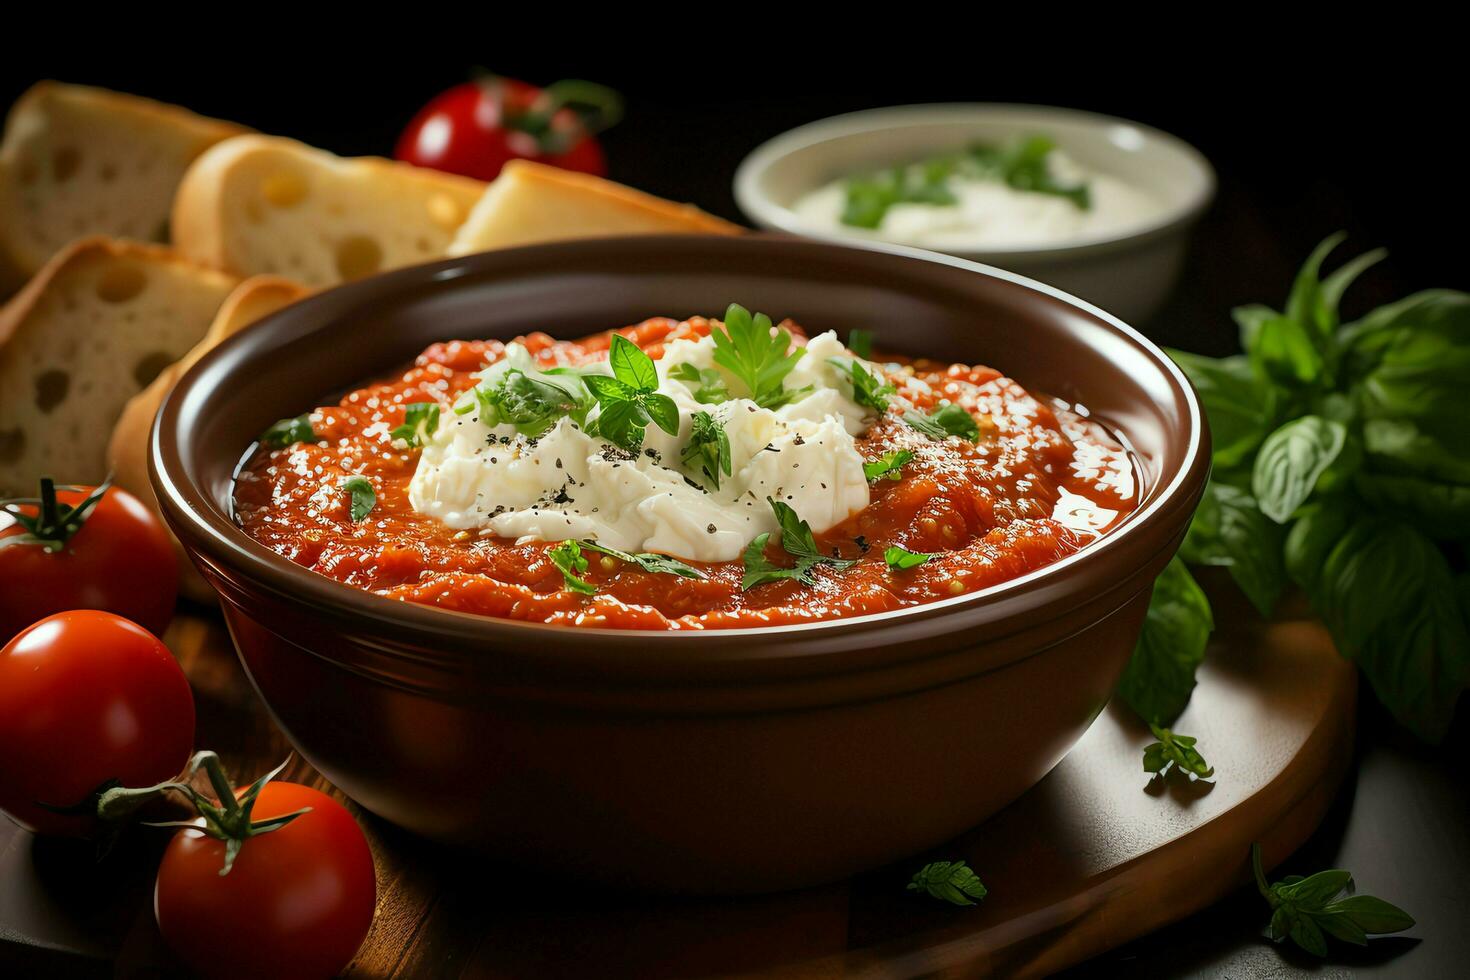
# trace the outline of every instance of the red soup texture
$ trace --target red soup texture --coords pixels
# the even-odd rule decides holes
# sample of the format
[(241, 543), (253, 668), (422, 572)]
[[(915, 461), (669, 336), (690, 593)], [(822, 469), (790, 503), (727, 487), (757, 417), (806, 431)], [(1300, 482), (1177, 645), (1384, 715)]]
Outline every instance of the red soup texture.
[[(1032, 394), (990, 367), (875, 356), (893, 385), (918, 409), (931, 412), (947, 401), (963, 407), (977, 423), (978, 439), (931, 438), (888, 410), (855, 439), (858, 453), (869, 463), (903, 450), (912, 455), (896, 475), (870, 480), (870, 505), (815, 538), (820, 552), (852, 563), (814, 566), (807, 582), (785, 579), (742, 589), (744, 562), (690, 563), (703, 578), (648, 572), (637, 564), (589, 551), (583, 578), (596, 592), (571, 591), (549, 554), (555, 542), (511, 540), (447, 526), (413, 510), (408, 491), (421, 451), (390, 439), (410, 403), (437, 402), (446, 418), (459, 395), (476, 385), (476, 373), (503, 356), (505, 343), (492, 341), (449, 341), (428, 347), (403, 374), (364, 386), (309, 414), (316, 440), (256, 449), (237, 476), (235, 518), (245, 532), (280, 555), (331, 579), (387, 598), (507, 619), (585, 627), (678, 630), (775, 626), (881, 613), (969, 593), (1006, 582), (1079, 551), (1113, 528), (1135, 508), (1140, 492), (1126, 447), (1080, 410)], [(607, 359), (613, 330), (573, 342), (534, 333), (518, 339), (541, 364), (566, 366)], [(656, 318), (618, 331), (657, 361), (670, 339), (699, 339), (721, 326), (717, 320)], [(344, 482), (356, 474), (367, 478), (377, 498), (367, 519), (353, 521)], [(892, 546), (929, 558), (914, 567), (896, 567), (886, 559)], [(773, 533), (765, 555), (774, 566), (793, 564)], [(782, 325), (803, 345), (802, 331), (789, 321)]]

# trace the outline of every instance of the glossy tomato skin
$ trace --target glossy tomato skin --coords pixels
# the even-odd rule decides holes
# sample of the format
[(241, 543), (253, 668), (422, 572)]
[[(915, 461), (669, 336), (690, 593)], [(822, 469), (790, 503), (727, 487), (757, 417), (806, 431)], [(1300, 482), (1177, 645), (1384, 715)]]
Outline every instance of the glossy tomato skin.
[(606, 159), (596, 138), (588, 134), (560, 153), (544, 153), (533, 136), (507, 125), (504, 116), (529, 107), (541, 91), (534, 86), (512, 79), (502, 79), (505, 113), (481, 83), (471, 82), (452, 87), (430, 101), (410, 122), (396, 144), (395, 157), (409, 163), (487, 181), (494, 179), (510, 159), (528, 159), (569, 170), (606, 177)]
[[(177, 596), (178, 570), (170, 538), (158, 517), (134, 496), (113, 486), (91, 511), (80, 529), (68, 539), (59, 551), (49, 552), (40, 544), (0, 545), (0, 642), (10, 639), (26, 627), (48, 615), (70, 609), (104, 609), (134, 621), (156, 635), (162, 635), (172, 617)], [(80, 503), (89, 491), (58, 491), (60, 501), (73, 505)], [(0, 540), (26, 533), (17, 523), (0, 529)]]
[(36, 805), (37, 801), (58, 806), (76, 805), (110, 778), (128, 787), (148, 786), (176, 777), (187, 764), (193, 745), (195, 714), (189, 683), (169, 650), (149, 632), (122, 617), (95, 610), (76, 610), (51, 616), (22, 631), (0, 650), (0, 807), (20, 825), (38, 833), (81, 836), (93, 829), (96, 822), (86, 817), (56, 814)]
[(261, 790), (252, 815), (256, 821), (307, 807), (312, 809), (280, 829), (246, 839), (229, 874), (221, 876), (225, 843), (190, 828), (176, 833), (163, 856), (155, 888), (155, 914), (161, 933), (175, 954), (196, 973), (210, 978), (324, 978), (336, 975), (351, 961), (371, 925), (376, 899), (374, 863), (362, 831), (346, 808), (322, 792), (299, 784), (271, 782)]

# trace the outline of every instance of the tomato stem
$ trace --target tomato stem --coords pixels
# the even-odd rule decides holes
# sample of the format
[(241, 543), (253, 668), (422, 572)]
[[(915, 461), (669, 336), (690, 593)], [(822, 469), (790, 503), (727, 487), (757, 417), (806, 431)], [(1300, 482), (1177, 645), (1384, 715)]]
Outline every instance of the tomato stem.
[[(480, 72), (476, 79), (488, 99), (494, 103), (497, 116), (504, 128), (524, 133), (534, 138), (540, 151), (545, 154), (557, 154), (567, 152), (583, 139), (606, 130), (621, 120), (624, 100), (617, 92), (601, 84), (575, 79), (565, 79), (546, 86), (539, 91), (530, 105), (522, 108), (509, 105), (507, 80), (490, 72)], [(558, 115), (565, 108), (577, 119), (575, 125), (559, 124)]]
[(111, 475), (103, 483), (92, 489), (82, 501), (74, 506), (61, 502), (57, 496), (57, 490), (86, 492), (89, 488), (69, 485), (58, 488), (50, 477), (40, 478), (40, 496), (35, 498), (13, 498), (0, 500), (0, 510), (9, 514), (26, 532), (0, 539), (0, 547), (22, 544), (39, 544), (49, 553), (61, 552), (70, 539), (83, 525), (94, 509), (111, 487)]

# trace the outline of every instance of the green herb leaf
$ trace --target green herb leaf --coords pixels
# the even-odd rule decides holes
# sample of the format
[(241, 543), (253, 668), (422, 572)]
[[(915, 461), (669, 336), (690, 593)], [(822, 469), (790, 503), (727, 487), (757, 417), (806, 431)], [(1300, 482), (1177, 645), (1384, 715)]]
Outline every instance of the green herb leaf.
[(1213, 448), (1212, 457), (1216, 467), (1228, 469), (1239, 465), (1250, 457), (1276, 425), (1276, 392), (1274, 387), (1258, 378), (1244, 355), (1220, 359), (1209, 358), (1170, 349), (1168, 354), (1183, 369), (1199, 395), (1209, 421)]
[(1150, 728), (1157, 741), (1145, 747), (1143, 755), (1143, 767), (1145, 771), (1162, 776), (1166, 775), (1171, 766), (1178, 771), (1203, 779), (1211, 778), (1215, 773), (1196, 748), (1197, 738), (1174, 733), (1169, 729), (1150, 723)]
[(681, 461), (684, 465), (701, 473), (711, 488), (719, 490), (721, 475), (729, 477), (732, 473), (731, 448), (724, 424), (709, 413), (701, 411), (691, 416), (691, 438), (681, 454)]
[(547, 552), (549, 559), (563, 574), (564, 586), (567, 590), (586, 595), (596, 594), (597, 590), (596, 586), (581, 578), (580, 574), (587, 570), (589, 563), (577, 541), (568, 540), (559, 543)]
[(916, 410), (904, 412), (902, 419), (906, 424), (932, 439), (942, 441), (951, 435), (960, 437), (972, 442), (977, 441), (979, 437), (979, 426), (973, 416), (959, 405), (951, 403), (941, 407), (930, 415)]
[(800, 392), (785, 390), (784, 380), (805, 352), (803, 348), (793, 347), (790, 333), (783, 329), (775, 330), (769, 317), (758, 313), (754, 315), (737, 304), (731, 304), (725, 313), (724, 329), (715, 329), (710, 333), (715, 345), (714, 360), (741, 381), (751, 399), (763, 408), (778, 408)]
[(718, 371), (710, 368), (698, 368), (688, 363), (681, 363), (674, 366), (669, 372), (669, 377), (683, 383), (690, 388), (695, 400), (704, 404), (717, 404), (729, 400), (731, 396), (724, 380)]
[(706, 579), (705, 575), (697, 569), (673, 557), (652, 553), (628, 553), (617, 550), (590, 540), (582, 540), (580, 544), (581, 549), (601, 553), (635, 565), (643, 570), (652, 574), (670, 574), (693, 579)]
[(1311, 495), (1319, 480), (1343, 450), (1347, 434), (1346, 428), (1340, 423), (1309, 415), (1287, 423), (1268, 436), (1262, 446), (1255, 462), (1252, 479), (1252, 490), (1262, 512), (1278, 523), (1284, 524)]
[(896, 545), (887, 547), (884, 555), (886, 564), (893, 570), (907, 570), (920, 566), (935, 556), (931, 554), (913, 552)]
[(652, 360), (642, 349), (622, 335), (614, 333), (611, 337), (608, 362), (614, 378), (638, 392), (651, 392), (657, 389), (658, 383), (656, 368)]
[(523, 434), (536, 437), (551, 428), (560, 417), (569, 416), (583, 421), (591, 403), (581, 389), (581, 382), (573, 378), (565, 382), (549, 382), (534, 378), (517, 368), (509, 368), (495, 378), (483, 382), (473, 390), (473, 401), (466, 400), (454, 409), (457, 414), (464, 414), (477, 404), (479, 421), (488, 426), (510, 424)]
[(437, 429), (440, 415), (440, 406), (434, 402), (418, 402), (405, 405), (405, 422), (390, 432), (390, 438), (395, 442), (402, 441), (410, 448), (422, 446)]
[(376, 501), (375, 491), (370, 481), (361, 475), (355, 475), (347, 478), (342, 484), (342, 488), (349, 492), (350, 498), (350, 518), (355, 522), (363, 520), (374, 508)]
[(1260, 323), (1248, 352), (1251, 364), (1259, 375), (1281, 386), (1294, 389), (1307, 388), (1330, 382), (1327, 362), (1321, 347), (1322, 341), (1300, 322), (1285, 316), (1274, 316), (1266, 319)]
[(791, 578), (809, 587), (816, 584), (814, 569), (822, 564), (839, 571), (854, 565), (856, 561), (823, 554), (818, 549), (810, 526), (798, 517), (790, 506), (767, 497), (781, 528), (781, 546), (795, 561), (794, 567), (786, 568), (772, 564), (764, 555), (770, 536), (769, 532), (757, 536), (747, 548), (744, 554), (745, 573), (742, 580), (742, 590), (746, 591), (758, 585)]
[(1169, 724), (1182, 712), (1195, 685), (1195, 672), (1204, 655), (1213, 621), (1208, 601), (1180, 559), (1175, 557), (1155, 582), (1152, 597), (1138, 643), (1119, 683), (1118, 693), (1141, 718), (1153, 724)]
[(1292, 876), (1268, 885), (1264, 875), (1259, 845), (1253, 844), (1251, 850), (1252, 869), (1258, 890), (1272, 910), (1268, 933), (1276, 943), (1289, 938), (1303, 949), (1319, 957), (1327, 956), (1326, 934), (1357, 945), (1365, 945), (1368, 936), (1400, 932), (1415, 925), (1415, 920), (1396, 906), (1372, 896), (1353, 895), (1336, 902), (1335, 897), (1353, 884), (1351, 874), (1341, 870), (1324, 871), (1307, 877)]
[(915, 873), (906, 887), (908, 891), (920, 892), (958, 906), (972, 906), (987, 895), (987, 889), (965, 861), (943, 861), (928, 864)]
[(897, 450), (886, 453), (877, 460), (863, 463), (864, 476), (870, 481), (885, 479), (896, 481), (900, 480), (902, 467), (913, 459), (913, 453), (908, 450)]
[(863, 360), (872, 360), (872, 331), (858, 328), (850, 331), (846, 347)]
[(896, 394), (896, 389), (884, 378), (870, 374), (861, 362), (845, 358), (833, 357), (826, 359), (828, 363), (846, 375), (853, 388), (853, 400), (859, 405), (873, 409), (876, 413), (881, 414), (886, 411), (889, 398)]
[(262, 445), (272, 448), (284, 448), (299, 442), (315, 442), (318, 438), (312, 427), (309, 414), (304, 414), (293, 418), (281, 419), (269, 427), (260, 435), (258, 440)]
[(1180, 550), (1180, 557), (1189, 563), (1227, 567), (1236, 582), (1263, 616), (1269, 617), (1287, 581), (1283, 552), (1286, 528), (1268, 519), (1247, 492), (1224, 483), (1210, 482)]
[(599, 405), (596, 431), (609, 441), (628, 451), (636, 452), (641, 446), (646, 425), (651, 421), (671, 435), (677, 435), (680, 427), (677, 406), (669, 396), (657, 393), (658, 377), (652, 359), (632, 342), (619, 334), (612, 334), (609, 364), (614, 373), (614, 378), (596, 374), (583, 375), (582, 379)]
[(1090, 186), (1085, 183), (1076, 185), (1064, 185), (1051, 173), (1048, 158), (1056, 146), (1049, 137), (1033, 135), (999, 148), (983, 143), (973, 144), (969, 149), (970, 160), (981, 172), (993, 175), (1014, 189), (1063, 197), (1069, 200), (1080, 210), (1091, 210)]
[(955, 166), (953, 157), (921, 164), (895, 167), (872, 174), (850, 178), (845, 185), (846, 198), (840, 222), (850, 226), (872, 229), (880, 227), (889, 209), (896, 204), (915, 203), (946, 206), (956, 204), (959, 200), (947, 186), (947, 181)]

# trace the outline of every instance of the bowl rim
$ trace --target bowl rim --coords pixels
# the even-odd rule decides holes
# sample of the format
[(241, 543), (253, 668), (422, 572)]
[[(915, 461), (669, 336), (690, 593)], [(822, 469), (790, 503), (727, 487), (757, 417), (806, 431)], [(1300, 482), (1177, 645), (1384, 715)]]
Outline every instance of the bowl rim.
[[(151, 482), (169, 524), (190, 552), (201, 551), (206, 564), (225, 565), (277, 599), (307, 610), (313, 618), (353, 624), (362, 634), (354, 638), (390, 657), (425, 661), (423, 652), (408, 653), (393, 645), (398, 638), (421, 648), (425, 640), (442, 640), (452, 646), (520, 650), (542, 658), (554, 647), (554, 660), (595, 665), (616, 647), (621, 671), (690, 661), (687, 644), (700, 641), (700, 667), (732, 662), (791, 660), (854, 647), (853, 633), (875, 637), (889, 631), (896, 640), (941, 635), (1003, 623), (1011, 627), (995, 637), (1019, 631), (1045, 618), (1036, 614), (1079, 599), (1074, 589), (1060, 587), (1078, 566), (1092, 566), (1143, 537), (1148, 527), (1168, 522), (1182, 506), (1194, 511), (1188, 491), (1202, 492), (1209, 465), (1209, 434), (1200, 402), (1185, 375), (1160, 348), (1114, 316), (1060, 290), (1019, 275), (949, 255), (885, 243), (832, 243), (772, 234), (753, 234), (731, 238), (691, 235), (626, 236), (552, 243), (475, 254), (395, 270), (317, 293), (260, 320), (210, 350), (177, 381), (154, 420), (149, 436), (148, 465)], [(786, 625), (707, 630), (652, 630), (558, 625), (501, 618), (385, 598), (305, 569), (245, 534), (214, 502), (214, 495), (184, 469), (180, 445), (181, 411), (200, 383), (264, 324), (335, 308), (351, 297), (354, 309), (426, 282), (456, 280), (476, 271), (491, 272), (498, 263), (533, 258), (552, 264), (582, 252), (697, 244), (711, 249), (757, 247), (765, 241), (803, 249), (856, 251), (943, 265), (997, 279), (1021, 289), (1039, 292), (1096, 319), (1146, 354), (1168, 381), (1172, 398), (1187, 410), (1184, 451), (1169, 481), (1114, 531), (1080, 551), (1017, 578), (972, 593), (868, 615)], [(893, 648), (880, 652), (873, 643), (874, 663), (913, 660), (936, 652)], [(1084, 598), (1093, 599), (1119, 584), (1114, 582)], [(938, 629), (933, 619), (957, 620)], [(1177, 538), (1153, 550), (1172, 550)], [(556, 644), (533, 643), (554, 636)]]
[(874, 137), (886, 130), (916, 125), (949, 123), (984, 117), (1039, 115), (1090, 125), (1099, 129), (1123, 126), (1142, 132), (1146, 138), (1177, 154), (1193, 168), (1199, 180), (1189, 197), (1151, 220), (1117, 232), (1063, 240), (1055, 243), (1014, 247), (946, 248), (943, 253), (982, 263), (1064, 261), (1136, 247), (1186, 228), (1198, 219), (1215, 197), (1218, 181), (1213, 167), (1201, 151), (1178, 136), (1141, 122), (1088, 110), (1036, 104), (1003, 102), (911, 103), (860, 110), (819, 119), (786, 131), (756, 146), (738, 165), (733, 180), (733, 194), (742, 212), (761, 227), (831, 242), (897, 244), (860, 235), (814, 229), (799, 220), (789, 208), (775, 202), (761, 191), (761, 178), (775, 164), (796, 151), (840, 137), (867, 134)]

